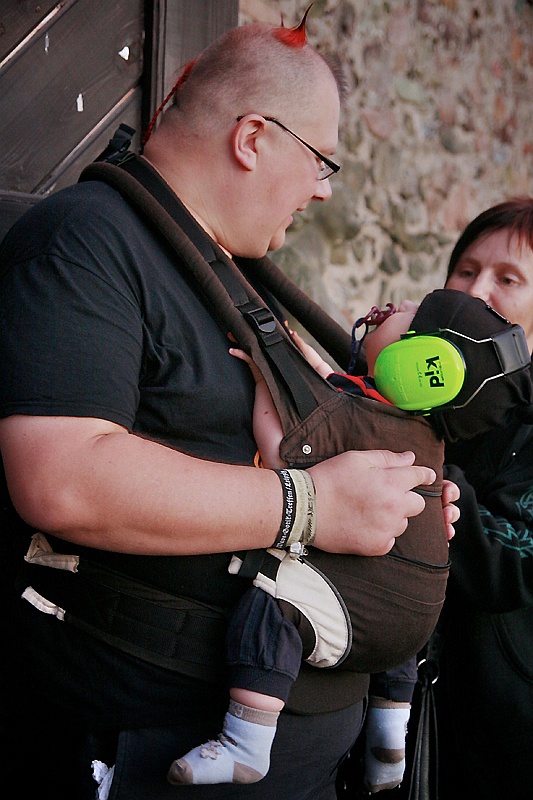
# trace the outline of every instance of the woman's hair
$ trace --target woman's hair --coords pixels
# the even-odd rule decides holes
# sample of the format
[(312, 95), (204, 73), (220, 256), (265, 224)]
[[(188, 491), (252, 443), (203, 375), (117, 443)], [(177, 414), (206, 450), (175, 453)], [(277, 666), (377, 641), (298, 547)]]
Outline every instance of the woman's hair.
[(520, 245), (526, 245), (533, 251), (533, 197), (525, 196), (517, 196), (491, 207), (480, 214), (467, 225), (456, 243), (449, 260), (447, 279), (450, 277), (465, 251), (477, 240), (496, 231), (507, 230), (510, 238), (516, 236)]

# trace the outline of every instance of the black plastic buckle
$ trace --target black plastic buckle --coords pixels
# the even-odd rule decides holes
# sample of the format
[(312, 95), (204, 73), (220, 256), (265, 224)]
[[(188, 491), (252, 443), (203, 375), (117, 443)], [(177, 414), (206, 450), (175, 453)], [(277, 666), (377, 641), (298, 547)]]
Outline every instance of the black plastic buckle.
[(252, 307), (251, 309), (243, 310), (242, 313), (250, 324), (263, 335), (270, 334), (276, 331), (276, 321), (271, 311), (264, 307)]
[(94, 161), (103, 161), (117, 165), (126, 157), (130, 157), (132, 154), (127, 153), (136, 130), (126, 124), (121, 123), (105, 149)]

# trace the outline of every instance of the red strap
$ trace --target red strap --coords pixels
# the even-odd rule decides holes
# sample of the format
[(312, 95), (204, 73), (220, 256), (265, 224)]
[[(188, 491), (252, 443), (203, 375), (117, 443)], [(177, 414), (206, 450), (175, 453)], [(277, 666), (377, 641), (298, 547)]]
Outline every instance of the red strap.
[[(358, 376), (341, 373), (332, 373), (338, 375), (344, 379), (355, 384), (363, 395), (384, 403), (392, 406), (392, 404), (376, 390), (373, 386), (369, 385), (366, 378), (362, 376)], [(341, 391), (343, 390), (339, 387), (337, 387)]]

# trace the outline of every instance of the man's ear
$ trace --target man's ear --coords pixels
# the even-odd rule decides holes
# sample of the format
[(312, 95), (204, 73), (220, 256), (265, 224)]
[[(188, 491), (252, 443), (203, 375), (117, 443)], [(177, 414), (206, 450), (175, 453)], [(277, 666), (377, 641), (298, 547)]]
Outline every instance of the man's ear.
[(232, 137), (232, 143), (233, 153), (239, 164), (247, 171), (253, 171), (257, 165), (259, 139), (261, 139), (265, 128), (265, 120), (258, 115), (249, 114), (239, 119), (234, 129)]

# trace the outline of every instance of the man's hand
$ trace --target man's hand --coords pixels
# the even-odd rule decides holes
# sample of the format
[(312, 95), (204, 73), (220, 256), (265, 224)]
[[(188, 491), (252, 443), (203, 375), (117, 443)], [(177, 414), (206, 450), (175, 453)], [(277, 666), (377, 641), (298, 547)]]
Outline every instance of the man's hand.
[[(359, 554), (367, 556), (384, 555), (393, 547), (395, 539), (405, 531), (409, 517), (418, 515), (425, 508), (424, 498), (411, 490), (420, 485), (430, 485), (437, 477), (432, 469), (420, 466), (413, 466), (414, 456), (413, 452), (397, 453), (381, 450), (359, 452), (349, 451), (316, 465), (309, 469), (316, 487), (317, 501), (317, 532), (315, 543), (317, 547), (330, 552)], [(454, 506), (447, 505), (455, 499), (453, 489), (446, 487), (446, 513), (450, 526), (456, 518)]]

